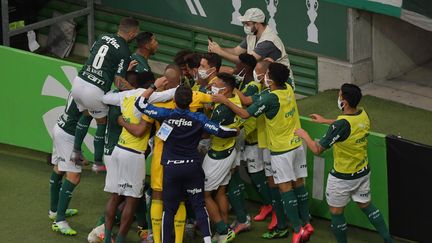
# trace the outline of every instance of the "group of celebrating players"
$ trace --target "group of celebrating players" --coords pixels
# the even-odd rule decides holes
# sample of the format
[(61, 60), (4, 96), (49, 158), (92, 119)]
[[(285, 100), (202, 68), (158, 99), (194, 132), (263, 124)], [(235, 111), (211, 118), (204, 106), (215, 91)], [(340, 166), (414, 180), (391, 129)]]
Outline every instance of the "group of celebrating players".
[[(333, 145), (336, 152), (334, 170), (329, 179), (326, 194), (332, 216), (332, 228), (338, 242), (346, 242), (346, 223), (342, 210), (351, 198), (356, 201), (387, 242), (391, 239), (381, 213), (370, 203), (368, 162), (365, 150), (369, 121), (365, 111), (356, 107), (362, 96), (360, 89), (351, 83), (341, 86), (338, 103), (344, 115), (336, 120), (329, 120), (315, 114), (311, 117), (315, 121), (334, 125), (319, 142), (313, 141), (301, 127), (294, 91), (294, 82), (288, 59), (279, 37), (260, 21), (262, 11), (254, 7), (241, 16), (247, 34), (246, 48), (232, 48), (232, 53), (237, 55), (235, 69), (220, 65), (228, 52), (209, 39), (209, 53), (180, 51), (161, 77), (155, 79), (147, 60), (157, 51), (158, 43), (153, 33), (139, 31), (139, 22), (132, 18), (122, 18), (117, 33), (101, 35), (92, 46), (89, 57), (74, 81), (64, 112), (53, 129), (53, 151), (51, 161), (54, 166), (50, 179), (50, 203), (49, 218), (53, 220), (52, 229), (65, 235), (77, 235), (76, 231), (67, 223), (66, 218), (77, 214), (77, 210), (68, 208), (74, 189), (79, 184), (83, 165), (88, 164), (81, 151), (81, 146), (91, 121), (95, 118), (97, 126), (94, 138), (94, 171), (107, 167), (104, 191), (111, 193), (106, 208), (97, 225), (88, 236), (89, 242), (124, 242), (131, 225), (135, 219), (141, 242), (171, 243), (173, 230), (175, 242), (183, 242), (183, 235), (197, 229), (205, 242), (230, 242), (240, 233), (251, 229), (251, 221), (262, 221), (271, 216), (267, 231), (261, 236), (265, 239), (285, 238), (292, 231), (292, 243), (308, 241), (314, 231), (310, 221), (307, 190), (304, 183), (307, 176), (306, 153), (302, 141), (317, 155)], [(244, 184), (240, 176), (240, 169), (244, 167), (262, 201), (259, 213), (252, 218), (245, 205)], [(253, 51), (259, 43), (273, 42), (279, 57), (259, 55), (263, 50)], [(146, 160), (151, 156), (150, 185), (146, 184)], [(137, 51), (131, 57), (128, 43), (136, 39)], [(235, 215), (234, 223), (229, 222), (228, 215), (230, 206)], [(117, 223), (119, 227), (115, 238), (112, 229)], [(258, 43), (251, 43), (261, 29)], [(342, 162), (336, 163), (338, 157)]]

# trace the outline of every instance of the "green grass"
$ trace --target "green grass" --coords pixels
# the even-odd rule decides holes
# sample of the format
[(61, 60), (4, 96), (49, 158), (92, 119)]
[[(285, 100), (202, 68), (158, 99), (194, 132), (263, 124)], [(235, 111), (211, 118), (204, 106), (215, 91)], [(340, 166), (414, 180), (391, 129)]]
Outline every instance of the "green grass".
[[(49, 177), (53, 167), (46, 165), (46, 154), (25, 149), (0, 144), (0, 191), (2, 196), (0, 197), (1, 213), (0, 228), (1, 242), (16, 243), (26, 242), (39, 243), (62, 242), (86, 242), (87, 235), (95, 224), (98, 218), (103, 211), (108, 195), (103, 192), (104, 174), (92, 174), (88, 168), (84, 170), (81, 182), (74, 192), (70, 207), (79, 209), (79, 214), (67, 220), (71, 226), (78, 231), (78, 235), (66, 237), (51, 231), (51, 222), (47, 216), (49, 205)], [(316, 231), (311, 242), (334, 242), (329, 221), (321, 219), (314, 219), (313, 224)], [(349, 228), (349, 242), (354, 243), (367, 242), (381, 242), (379, 235), (375, 232), (354, 227)], [(269, 222), (253, 222), (253, 230), (239, 235), (234, 242), (265, 242), (259, 238)], [(137, 242), (138, 238), (132, 229), (128, 235), (128, 242)], [(258, 210), (258, 204), (248, 203), (248, 208), (252, 215)], [(275, 243), (287, 242), (290, 238), (270, 241)], [(202, 242), (201, 238), (194, 241), (194, 243)]]
[[(371, 120), (371, 130), (388, 135), (396, 135), (406, 139), (429, 145), (432, 145), (432, 127), (431, 123), (432, 119), (432, 112), (375, 97), (367, 95), (362, 98), (360, 106), (365, 108)], [(309, 114), (316, 113), (323, 115), (328, 118), (336, 118), (340, 113), (337, 104), (338, 90), (331, 90), (320, 93), (317, 95), (298, 100), (298, 105), (299, 111), (302, 116), (308, 116)]]

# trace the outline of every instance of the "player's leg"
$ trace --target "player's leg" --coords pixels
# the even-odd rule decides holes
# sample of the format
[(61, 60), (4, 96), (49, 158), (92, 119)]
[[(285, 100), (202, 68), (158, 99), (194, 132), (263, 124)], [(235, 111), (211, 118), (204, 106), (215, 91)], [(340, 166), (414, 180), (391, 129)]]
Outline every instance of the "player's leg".
[(83, 155), (82, 154), (82, 144), (86, 135), (87, 135), (88, 129), (93, 118), (90, 115), (87, 111), (84, 111), (82, 115), (78, 121), (77, 124), (75, 132), (74, 147), (73, 151), (71, 155), (71, 160), (76, 163), (80, 163), (82, 159)]
[(281, 193), (281, 197), (284, 205), (285, 212), (289, 219), (294, 231), (293, 238), (293, 242), (300, 242), (305, 234), (306, 234), (302, 226), (302, 223), (299, 216), (298, 202), (297, 197), (294, 191), (293, 182), (297, 179), (294, 172), (293, 158), (294, 154), (290, 151), (279, 155), (271, 155), (271, 162), (272, 168), (275, 172), (273, 176), (275, 182), (278, 186)]
[(241, 232), (249, 230), (251, 225), (247, 213), (245, 206), (244, 187), (244, 182), (240, 177), (239, 168), (238, 166), (232, 170), (231, 178), (227, 187), (228, 192), (228, 196), (229, 202), (233, 209), (236, 217), (236, 219), (231, 226), (234, 230), (237, 235)]
[[(164, 166), (163, 183), (163, 206), (162, 229), (162, 243), (171, 243), (171, 236), (175, 223), (175, 216), (179, 209), (180, 199), (184, 197), (182, 187), (183, 189), (183, 182), (180, 176), (185, 171), (180, 166), (176, 166)], [(178, 235), (175, 235), (177, 241)], [(182, 238), (178, 241), (182, 242)]]
[(59, 194), (62, 183), (63, 173), (58, 171), (57, 165), (55, 165), (51, 174), (50, 179), (50, 206), (49, 215), (48, 213), (49, 218), (54, 220), (56, 216), (57, 209), (59, 198)]
[(151, 170), (151, 176), (150, 178), (152, 191), (152, 195), (150, 211), (151, 221), (153, 236), (154, 243), (161, 243), (161, 236), (162, 228), (161, 228), (163, 209), (162, 195), (163, 181), (163, 168), (160, 162), (161, 154), (163, 149), (159, 149), (155, 146), (152, 157)]
[(126, 197), (125, 205), (122, 213), (120, 226), (119, 231), (116, 238), (116, 243), (122, 243), (126, 237), (134, 218), (134, 216), (139, 200), (143, 195), (144, 188), (145, 174), (145, 158), (143, 153), (135, 152), (122, 149), (119, 149), (120, 153), (119, 173), (119, 177), (118, 190), (119, 194)]
[(186, 210), (185, 203), (183, 200), (179, 205), (176, 213), (174, 219), (175, 240), (176, 243), (182, 243), (183, 241), (184, 234), (185, 230), (186, 214)]
[(366, 215), (371, 223), (376, 229), (383, 238), (386, 243), (392, 242), (392, 240), (388, 228), (386, 224), (383, 216), (378, 208), (371, 202), (370, 181), (370, 171), (368, 174), (362, 177), (352, 181), (351, 183), (357, 183), (354, 185), (355, 190), (352, 196), (353, 201), (357, 202), (357, 205), (361, 208), (362, 212)]
[(326, 190), (326, 199), (329, 206), (331, 217), (331, 228), (334, 235), (338, 243), (347, 243), (347, 224), (346, 220), (344, 216), (344, 207), (349, 203), (350, 199), (350, 187), (348, 184), (343, 182), (346, 181), (335, 177), (331, 174), (328, 175)]
[(96, 130), (94, 138), (94, 164), (91, 169), (95, 172), (99, 172), (106, 171), (106, 169), (102, 159), (104, 150), (105, 135), (107, 123), (107, 117), (105, 116), (100, 118), (96, 118), (97, 127)]
[(259, 214), (254, 217), (254, 221), (261, 221), (265, 219), (269, 215), (271, 215), (272, 211), (272, 207), (271, 202), (272, 204), (270, 189), (268, 185), (266, 176), (265, 176), (263, 155), (262, 154), (262, 149), (258, 149), (258, 145), (245, 145), (245, 155), (247, 163), (247, 167), (249, 175), (253, 184), (260, 196), (262, 200), (262, 204), (263, 204), (260, 208)]
[(111, 243), (112, 231), (114, 225), (116, 214), (116, 210), (122, 199), (123, 198), (116, 193), (111, 193), (111, 196), (108, 201), (106, 206), (105, 215), (105, 224), (104, 243)]
[(211, 243), (211, 231), (209, 221), (209, 216), (207, 210), (205, 206), (204, 195), (204, 180), (205, 176), (203, 171), (201, 167), (196, 165), (190, 169), (188, 179), (184, 184), (185, 186), (184, 190), (187, 195), (187, 199), (190, 203), (195, 213), (196, 217), (197, 225), (200, 230), (205, 243)]

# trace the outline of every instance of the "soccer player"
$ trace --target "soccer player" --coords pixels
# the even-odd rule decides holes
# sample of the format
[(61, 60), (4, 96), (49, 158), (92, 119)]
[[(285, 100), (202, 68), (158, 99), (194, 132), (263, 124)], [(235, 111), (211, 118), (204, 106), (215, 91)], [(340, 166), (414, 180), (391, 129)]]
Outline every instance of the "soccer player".
[[(118, 93), (113, 93), (105, 95), (103, 99), (104, 102), (111, 105), (116, 105), (120, 102), (123, 118), (125, 122), (139, 125), (139, 129), (129, 131), (124, 128), (121, 133), (117, 144), (112, 153), (112, 158), (107, 165), (107, 173), (104, 190), (112, 194), (107, 204), (105, 220), (105, 237), (104, 242), (111, 243), (111, 235), (115, 214), (117, 207), (124, 197), (125, 203), (121, 218), (120, 228), (116, 240), (117, 243), (123, 242), (132, 222), (136, 207), (140, 199), (143, 195), (143, 188), (145, 176), (145, 158), (144, 153), (147, 147), (150, 131), (151, 124), (135, 111), (134, 103), (136, 99), (144, 90), (142, 89), (126, 91)], [(171, 91), (166, 91), (158, 94), (153, 101), (162, 101), (170, 99), (173, 95)], [(163, 77), (154, 82), (158, 85), (163, 85), (167, 80)]]
[(135, 38), (139, 30), (139, 25), (138, 21), (132, 18), (123, 18), (120, 23), (116, 34), (103, 34), (94, 43), (90, 51), (89, 57), (83, 67), (79, 72), (73, 83), (71, 92), (80, 111), (84, 111), (84, 114), (77, 124), (77, 128), (75, 134), (74, 149), (71, 156), (71, 160), (79, 164), (82, 157), (81, 146), (88, 129), (92, 117), (96, 119), (97, 127), (94, 140), (94, 146), (95, 150), (94, 155), (94, 171), (101, 171), (105, 170), (102, 160), (104, 145), (104, 138), (106, 127), (106, 117), (108, 113), (108, 107), (102, 101), (103, 95), (110, 90), (113, 82), (120, 89), (125, 89), (130, 86), (124, 78), (130, 61), (130, 53), (128, 43)]
[[(266, 239), (270, 239), (283, 238), (288, 236), (288, 226), (285, 215), (278, 186), (273, 181), (270, 152), (268, 149), (268, 145), (266, 132), (265, 115), (262, 114), (256, 118), (257, 138), (259, 150), (258, 151), (258, 156), (259, 160), (263, 161), (265, 174), (267, 178), (268, 186), (270, 190), (272, 211), (272, 219), (268, 226), (268, 231), (261, 236)], [(240, 92), (237, 92), (244, 106), (248, 106), (255, 102), (259, 101), (260, 97), (270, 92), (268, 85), (265, 81), (264, 77), (268, 69), (270, 62), (264, 60), (257, 63), (253, 73), (254, 79), (260, 82), (262, 88), (259, 94), (256, 94), (251, 96), (247, 96)], [(261, 194), (264, 198), (266, 193)], [(251, 175), (253, 181), (256, 179)], [(257, 220), (257, 215), (253, 220)], [(263, 210), (260, 210), (260, 216)], [(257, 174), (259, 179), (260, 174)], [(262, 180), (258, 180), (258, 182)]]
[[(219, 241), (231, 241), (235, 236), (235, 232), (229, 228), (228, 221), (228, 199), (226, 195), (226, 188), (231, 178), (231, 170), (235, 165), (236, 152), (235, 148), (236, 138), (221, 138), (212, 136), (210, 149), (204, 159), (203, 166), (206, 178), (205, 185), (205, 199), (211, 220), (216, 224), (216, 231), (219, 235)], [(211, 85), (212, 94), (219, 94), (231, 100), (236, 105), (241, 106), (240, 99), (233, 92), (236, 81), (233, 75), (225, 73), (219, 73), (213, 81)], [(240, 120), (228, 107), (223, 104), (216, 104), (210, 117), (211, 121), (230, 127), (240, 127)], [(211, 195), (215, 192), (215, 198)]]
[(136, 103), (137, 108), (142, 112), (156, 119), (163, 124), (157, 133), (158, 137), (165, 141), (162, 157), (162, 162), (164, 169), (164, 178), (163, 182), (164, 188), (163, 195), (164, 209), (162, 243), (171, 243), (171, 234), (173, 227), (174, 215), (177, 211), (181, 199), (185, 194), (193, 206), (195, 211), (197, 223), (203, 235), (205, 243), (211, 243), (211, 236), (208, 216), (204, 201), (203, 191), (204, 187), (204, 173), (201, 164), (201, 157), (197, 149), (198, 143), (203, 132), (205, 132), (223, 137), (237, 136), (237, 129), (225, 129), (216, 122), (211, 122), (203, 113), (193, 113), (189, 111), (189, 106), (192, 101), (192, 91), (190, 87), (181, 86), (176, 90), (175, 97), (176, 110), (160, 108), (147, 104), (146, 100), (152, 92), (150, 89), (143, 94), (144, 98), (144, 103), (139, 99)]
[(199, 68), (198, 69), (198, 77), (200, 80), (200, 90), (203, 90), (209, 85), (217, 78), (216, 76), (221, 66), (222, 61), (219, 55), (218, 55), (214, 53), (206, 53), (202, 55)]
[(152, 72), (148, 62), (149, 57), (155, 54), (158, 48), (158, 42), (155, 37), (153, 33), (149, 32), (140, 32), (136, 37), (137, 50), (136, 51), (131, 57), (132, 58), (132, 62), (136, 62), (137, 63), (133, 70), (137, 72)]
[[(52, 230), (65, 235), (75, 235), (78, 233), (70, 227), (66, 220), (66, 217), (75, 215), (79, 211), (75, 209), (67, 209), (72, 196), (72, 193), (80, 181), (82, 167), (70, 161), (70, 154), (72, 153), (73, 147), (74, 136), (77, 123), (82, 114), (78, 109), (76, 104), (70, 95), (69, 95), (64, 113), (59, 118), (52, 131), (53, 141), (53, 147), (51, 163), (55, 165), (51, 174), (50, 181), (50, 209), (48, 215), (50, 219), (55, 220), (51, 226)], [(62, 184), (62, 180), (65, 173), (66, 175)]]
[(269, 93), (261, 96), (259, 101), (254, 103), (246, 109), (244, 109), (229, 101), (226, 97), (219, 95), (214, 95), (213, 101), (225, 104), (238, 115), (242, 118), (246, 119), (251, 116), (258, 116), (264, 113), (267, 128), (268, 140), (268, 147), (271, 152), (271, 160), (272, 172), (275, 183), (279, 188), (286, 213), (291, 223), (294, 230), (292, 241), (294, 243), (300, 242), (308, 236), (313, 231), (309, 221), (308, 194), (304, 185), (304, 179), (307, 175), (306, 158), (301, 139), (294, 134), (295, 129), (300, 128), (300, 121), (294, 93), (290, 85), (286, 85), (289, 75), (289, 70), (285, 65), (278, 63), (273, 63), (269, 65), (268, 71), (264, 78), (270, 89)]
[(333, 168), (328, 175), (326, 191), (326, 197), (329, 207), (331, 215), (331, 227), (334, 235), (338, 243), (347, 243), (347, 223), (344, 216), (344, 209), (351, 199), (356, 203), (379, 233), (383, 237), (385, 242), (392, 242), (392, 240), (383, 217), (378, 208), (375, 207), (371, 201), (370, 184), (370, 171), (367, 153), (368, 137), (370, 126), (370, 120), (365, 110), (357, 107), (362, 97), (361, 91), (359, 87), (353, 84), (346, 83), (341, 86), (337, 103), (343, 114), (334, 119), (327, 119), (317, 114), (311, 114), (312, 121), (330, 125), (329, 129), (319, 142), (313, 141), (306, 131), (300, 128), (295, 131), (296, 135), (304, 139), (308, 147), (314, 154), (318, 155), (333, 146), (333, 153), (334, 159)]
[[(163, 210), (162, 194), (163, 188), (163, 168), (161, 164), (161, 160), (164, 142), (156, 136), (154, 139), (154, 145), (151, 164), (151, 179), (150, 177), (152, 192), (152, 199), (150, 212), (152, 225), (153, 237), (155, 243), (161, 243), (161, 226)], [(182, 202), (179, 207), (174, 219), (175, 221), (175, 233), (176, 237), (175, 242), (179, 243), (183, 242), (184, 228), (186, 216), (186, 211), (184, 203)], [(164, 87), (158, 87), (158, 92), (167, 89), (176, 88), (180, 83), (181, 71), (179, 67), (175, 65), (168, 65), (165, 72), (166, 78), (170, 80)], [(192, 96), (192, 102), (190, 105), (190, 111), (195, 112), (199, 109), (203, 108), (204, 104), (211, 103), (211, 95), (206, 94), (197, 91), (193, 91)], [(155, 103), (154, 105), (162, 108), (175, 109), (175, 104), (173, 100), (168, 102), (160, 103)], [(156, 130), (159, 130), (161, 125), (158, 121), (154, 121)]]

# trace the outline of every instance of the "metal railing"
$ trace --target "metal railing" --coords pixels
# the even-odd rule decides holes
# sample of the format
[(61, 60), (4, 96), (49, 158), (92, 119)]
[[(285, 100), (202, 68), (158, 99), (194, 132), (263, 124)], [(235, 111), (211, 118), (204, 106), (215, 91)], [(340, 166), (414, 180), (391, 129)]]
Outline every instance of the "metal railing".
[(59, 16), (48, 19), (27, 25), (21, 28), (10, 30), (9, 25), (9, 5), (8, 0), (1, 0), (1, 5), (2, 13), (1, 11), (3, 45), (10, 46), (10, 37), (30, 31), (52, 25), (60, 22), (78, 17), (87, 15), (88, 35), (88, 46), (91, 47), (94, 41), (94, 0), (87, 0), (87, 8), (82, 9)]

